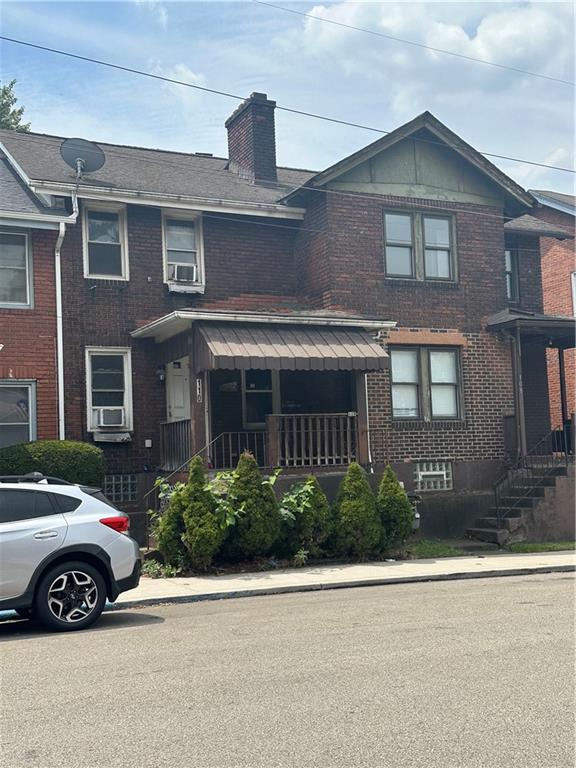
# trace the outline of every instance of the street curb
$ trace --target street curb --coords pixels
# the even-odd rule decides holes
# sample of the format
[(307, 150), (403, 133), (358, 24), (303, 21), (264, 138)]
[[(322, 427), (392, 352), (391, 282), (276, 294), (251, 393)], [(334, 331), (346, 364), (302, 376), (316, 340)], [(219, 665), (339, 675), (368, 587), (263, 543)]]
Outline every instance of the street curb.
[(144, 606), (212, 601), (279, 594), (283, 594), (364, 587), (382, 586), (395, 584), (418, 583), (472, 579), (480, 579), (500, 577), (533, 575), (576, 571), (576, 565), (560, 565), (488, 571), (479, 573), (473, 572), (467, 572), (421, 576), (387, 577), (356, 581), (337, 582), (257, 588), (238, 591), (229, 591), (191, 595), (186, 595), (146, 598), (119, 603), (109, 604), (105, 607), (105, 611), (111, 611)]

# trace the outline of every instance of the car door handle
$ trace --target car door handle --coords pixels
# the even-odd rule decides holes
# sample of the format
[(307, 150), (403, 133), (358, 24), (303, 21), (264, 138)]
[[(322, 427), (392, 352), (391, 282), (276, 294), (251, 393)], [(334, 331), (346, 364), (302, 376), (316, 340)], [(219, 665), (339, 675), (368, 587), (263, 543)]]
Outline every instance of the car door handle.
[(39, 540), (48, 539), (54, 538), (58, 536), (58, 532), (53, 530), (49, 530), (47, 531), (43, 531), (39, 532), (34, 535), (34, 538)]

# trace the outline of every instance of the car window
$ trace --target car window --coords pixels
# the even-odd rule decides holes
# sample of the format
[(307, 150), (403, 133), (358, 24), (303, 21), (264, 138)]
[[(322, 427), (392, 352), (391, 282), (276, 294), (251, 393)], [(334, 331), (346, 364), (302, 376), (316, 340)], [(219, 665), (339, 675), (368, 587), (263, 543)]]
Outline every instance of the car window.
[(0, 489), (0, 523), (10, 522), (48, 516), (57, 514), (57, 511), (52, 503), (50, 498), (51, 494), (32, 490)]
[(78, 498), (58, 493), (53, 493), (55, 494), (51, 494), (53, 498), (56, 502), (61, 512), (66, 513), (72, 512), (78, 508), (82, 502)]
[(116, 510), (117, 509), (108, 499), (103, 493), (100, 489), (85, 486), (81, 486), (81, 490), (88, 494), (94, 498), (104, 503), (112, 508)]

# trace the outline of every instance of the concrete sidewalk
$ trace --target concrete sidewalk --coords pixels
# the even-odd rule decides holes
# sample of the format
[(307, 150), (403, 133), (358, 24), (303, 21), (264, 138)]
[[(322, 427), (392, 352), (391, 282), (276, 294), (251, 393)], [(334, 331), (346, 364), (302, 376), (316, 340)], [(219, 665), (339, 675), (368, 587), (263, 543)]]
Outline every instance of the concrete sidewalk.
[(309, 568), (276, 570), (254, 573), (242, 573), (218, 576), (154, 579), (143, 577), (138, 588), (122, 594), (114, 605), (107, 606), (109, 610), (141, 605), (223, 599), (257, 595), (415, 582), (535, 574), (576, 570), (576, 553), (572, 551), (529, 554), (496, 553), (478, 556), (452, 558), (319, 566)]

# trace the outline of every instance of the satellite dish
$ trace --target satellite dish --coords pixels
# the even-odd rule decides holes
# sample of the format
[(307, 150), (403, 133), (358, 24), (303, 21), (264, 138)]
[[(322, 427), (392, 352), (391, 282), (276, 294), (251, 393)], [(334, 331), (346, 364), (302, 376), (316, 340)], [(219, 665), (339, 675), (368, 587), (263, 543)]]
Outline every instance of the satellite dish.
[(70, 138), (64, 140), (61, 145), (60, 150), (61, 155), (66, 164), (76, 171), (77, 178), (80, 179), (83, 173), (92, 173), (102, 168), (105, 162), (105, 157), (104, 153), (98, 145), (92, 142), (79, 138)]

